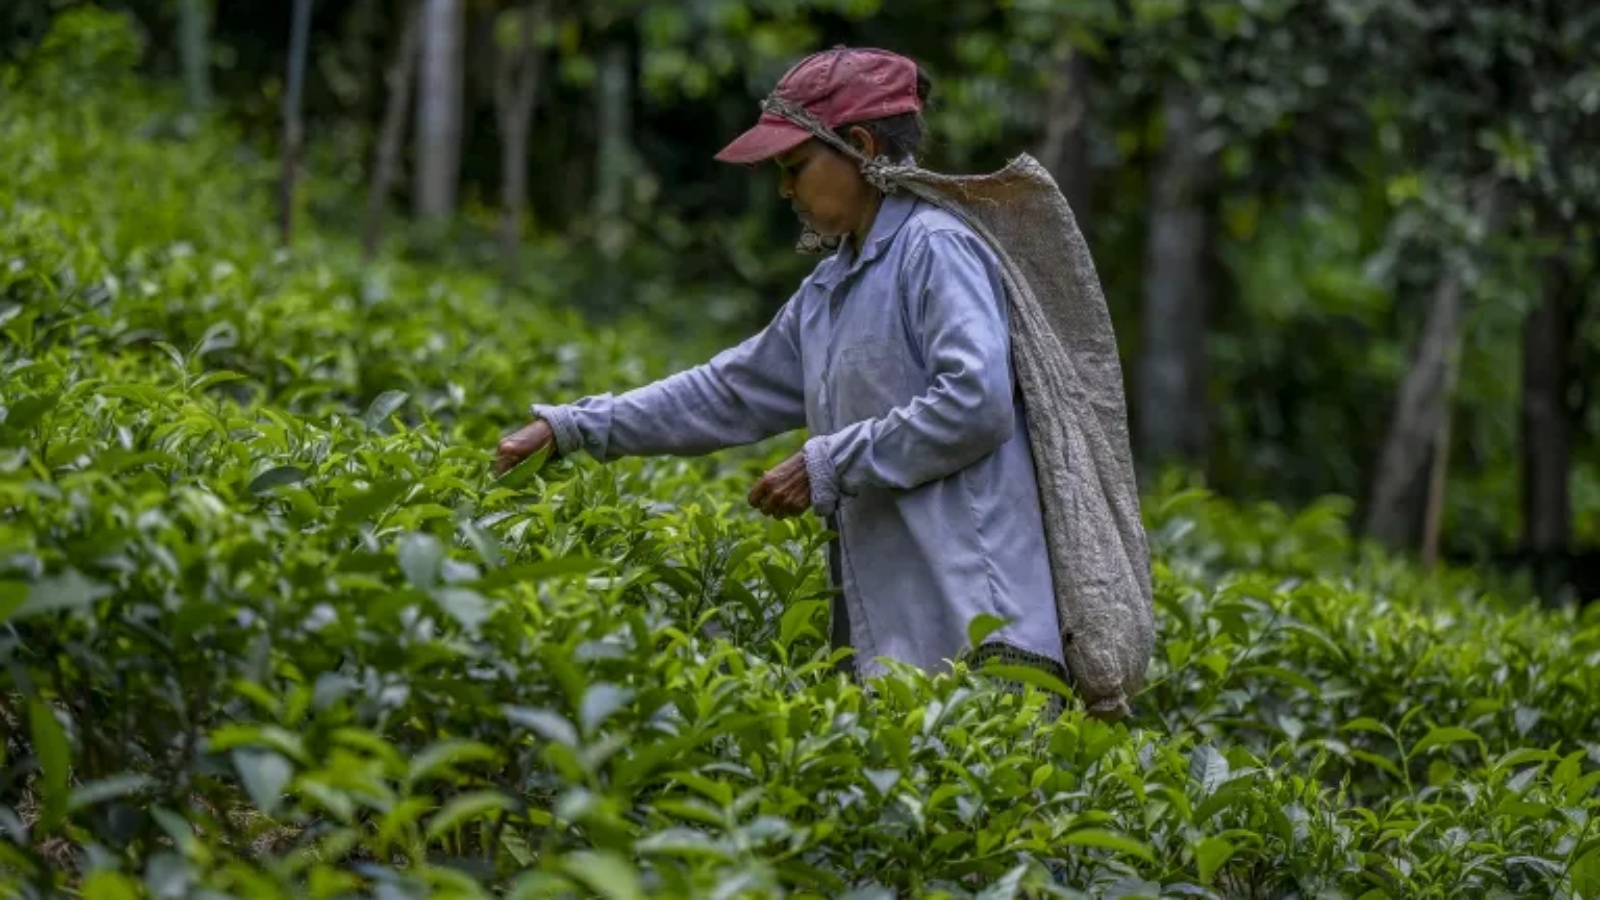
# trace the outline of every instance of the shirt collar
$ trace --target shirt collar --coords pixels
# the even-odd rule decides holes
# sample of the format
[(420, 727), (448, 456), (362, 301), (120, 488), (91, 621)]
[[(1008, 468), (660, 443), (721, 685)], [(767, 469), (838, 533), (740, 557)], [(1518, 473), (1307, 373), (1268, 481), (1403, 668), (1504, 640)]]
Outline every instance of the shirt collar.
[(850, 239), (846, 239), (829, 261), (830, 265), (818, 273), (815, 281), (822, 286), (831, 286), (877, 259), (894, 240), (920, 201), (914, 196), (903, 191), (884, 196), (862, 251), (858, 255), (852, 252)]

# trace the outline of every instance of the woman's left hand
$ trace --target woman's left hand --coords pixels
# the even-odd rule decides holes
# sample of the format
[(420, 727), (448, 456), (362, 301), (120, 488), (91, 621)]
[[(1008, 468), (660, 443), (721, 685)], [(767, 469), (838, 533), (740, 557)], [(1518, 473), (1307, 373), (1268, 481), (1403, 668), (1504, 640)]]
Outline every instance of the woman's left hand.
[(800, 451), (774, 467), (759, 480), (749, 494), (749, 502), (764, 514), (779, 519), (792, 517), (806, 512), (812, 506), (811, 487), (804, 452)]

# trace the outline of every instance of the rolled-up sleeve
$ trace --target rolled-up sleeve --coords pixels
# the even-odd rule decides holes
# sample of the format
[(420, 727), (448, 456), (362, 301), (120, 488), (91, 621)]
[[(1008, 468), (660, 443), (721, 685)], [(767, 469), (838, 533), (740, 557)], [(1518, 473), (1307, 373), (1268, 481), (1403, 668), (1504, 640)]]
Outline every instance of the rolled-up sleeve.
[(805, 452), (815, 510), (822, 515), (832, 514), (840, 495), (851, 496), (865, 487), (908, 489), (953, 474), (999, 448), (1013, 433), (1015, 426), (1008, 326), (1003, 283), (996, 258), (977, 236), (943, 229), (922, 235), (907, 256), (903, 276), (906, 319), (930, 380), (929, 389), (881, 417), (856, 422), (832, 434), (812, 436), (806, 443)]
[(603, 393), (562, 405), (532, 404), (531, 413), (550, 422), (559, 452), (566, 455), (580, 449), (602, 462), (628, 456), (672, 455), (692, 456), (753, 442), (805, 426), (804, 388), (796, 318), (797, 299), (790, 299), (762, 332), (720, 353), (706, 363), (619, 395)]

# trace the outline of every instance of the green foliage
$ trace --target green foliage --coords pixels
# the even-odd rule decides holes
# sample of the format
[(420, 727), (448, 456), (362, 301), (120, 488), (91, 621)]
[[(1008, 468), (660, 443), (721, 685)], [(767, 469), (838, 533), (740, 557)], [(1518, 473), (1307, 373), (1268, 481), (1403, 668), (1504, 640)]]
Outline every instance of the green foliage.
[(103, 92), (125, 85), (144, 52), (143, 41), (125, 16), (88, 6), (66, 10), (56, 18), (37, 51), (29, 57), (26, 73), (31, 83), (48, 90), (91, 89)]
[(135, 95), (67, 104), (41, 91), (0, 120), (0, 127), (0, 527), (0, 871), (24, 897), (70, 889), (86, 896), (858, 896), (1595, 896), (1600, 887), (1600, 775), (1591, 734), (1600, 711), (1600, 619), (1506, 606), (1466, 574), (1428, 578), (1349, 539), (1346, 504), (1331, 499), (1292, 516), (1274, 505), (1240, 507), (1171, 482), (1152, 486), (1146, 513), (1155, 552), (1161, 647), (1132, 721), (1106, 725), (1074, 709), (1043, 722), (1044, 690), (1009, 696), (979, 672), (931, 677), (902, 668), (862, 686), (836, 675), (826, 642), (825, 536), (815, 520), (764, 521), (742, 504), (750, 479), (792, 446), (758, 447), (708, 460), (558, 461), (491, 481), (488, 451), (530, 400), (636, 383), (691, 360), (643, 323), (587, 326), (544, 292), (503, 293), (482, 273), (359, 259), (344, 243), (310, 237), (290, 255), (273, 248), (263, 176), (221, 132), (161, 135), (162, 109)]
[[(528, 232), (537, 236), (518, 267), (527, 291), (572, 294), (590, 317), (643, 310), (674, 335), (706, 332), (708, 319), (728, 338), (759, 326), (804, 273), (808, 260), (780, 249), (796, 224), (768, 175), (712, 164), (711, 154), (752, 122), (758, 100), (797, 57), (837, 42), (890, 48), (916, 57), (935, 79), (926, 164), (949, 172), (989, 170), (1022, 151), (1040, 154), (1069, 53), (1086, 59), (1088, 206), (1082, 216), (1129, 365), (1143, 343), (1139, 301), (1151, 279), (1148, 224), (1164, 136), (1163, 98), (1188, 97), (1200, 119), (1197, 146), (1214, 154), (1216, 181), (1192, 200), (1219, 223), (1208, 346), (1211, 440), (1203, 464), (1218, 490), (1298, 505), (1325, 491), (1368, 497), (1381, 441), (1433, 287), (1446, 275), (1465, 273), (1470, 292), (1444, 522), (1446, 552), (1483, 559), (1514, 552), (1522, 536), (1518, 359), (1525, 314), (1544, 288), (1540, 265), (1561, 257), (1571, 273), (1566, 300), (1576, 315), (1571, 381), (1599, 384), (1592, 244), (1600, 171), (1586, 149), (1600, 137), (1600, 8), (1583, 4), (1382, 3), (1375, 0), (1031, 0), (882, 3), (877, 0), (609, 1), (554, 5), (536, 39), (544, 64), (529, 160)], [(387, 88), (385, 74), (406, 3), (363, 3), (316, 17), (306, 115), (312, 124), (303, 191), (309, 218), (353, 234), (365, 208), (350, 192), (369, 176)], [(124, 90), (135, 57), (147, 72), (178, 75), (180, 31), (171, 0), (114, 0), (138, 31), (78, 0), (9, 0), (0, 16), (0, 57), (40, 49), (0, 92), (76, 94)], [(497, 261), (501, 151), (492, 98), (496, 56), (515, 37), (511, 0), (474, 0), (468, 7), (461, 213), (447, 238), (432, 226), (409, 239), (410, 260), (490, 267)], [(275, 4), (214, 4), (212, 62), (223, 113), (269, 159), (279, 144), (284, 16)], [(620, 49), (628, 57), (629, 130), (619, 220), (595, 216), (598, 59)], [(1600, 511), (1600, 406), (1574, 388), (1571, 491), (1576, 551), (1595, 544)], [(86, 146), (60, 148), (103, 183), (115, 201), (115, 154), (147, 150), (101, 146), (91, 104), (80, 110)], [(1489, 175), (1509, 189), (1516, 210), (1492, 240), (1464, 226)], [(139, 227), (161, 228), (204, 253), (184, 221), (187, 184), (180, 176)], [(160, 116), (142, 125), (159, 136), (190, 135), (188, 116)], [(228, 143), (217, 151), (266, 180), (275, 168)], [(628, 235), (619, 256), (596, 259), (600, 235)], [(107, 218), (98, 226), (108, 235), (134, 220)]]

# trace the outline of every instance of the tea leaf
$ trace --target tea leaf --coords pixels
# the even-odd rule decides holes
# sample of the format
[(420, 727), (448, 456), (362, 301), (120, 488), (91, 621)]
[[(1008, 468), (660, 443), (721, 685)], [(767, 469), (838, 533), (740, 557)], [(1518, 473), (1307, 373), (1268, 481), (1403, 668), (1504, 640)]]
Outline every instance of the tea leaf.
[(39, 579), (28, 588), (27, 598), (16, 611), (15, 616), (20, 619), (44, 613), (70, 611), (86, 608), (112, 593), (111, 588), (87, 578), (75, 569), (66, 569), (57, 575)]
[(66, 735), (50, 706), (37, 698), (29, 702), (29, 718), (33, 744), (41, 774), (40, 787), (43, 803), (43, 814), (38, 827), (47, 834), (54, 831), (70, 809), (69, 774), (72, 763), (70, 750)]
[(210, 752), (223, 752), (239, 747), (264, 747), (278, 752), (303, 765), (310, 765), (310, 759), (302, 739), (278, 726), (264, 725), (233, 724), (221, 726), (212, 731), (208, 742)]
[(1211, 884), (1220, 868), (1232, 858), (1236, 849), (1232, 843), (1221, 837), (1212, 836), (1201, 840), (1195, 849), (1195, 856), (1201, 882), (1205, 884)]
[(1340, 731), (1368, 731), (1387, 735), (1390, 731), (1385, 725), (1369, 717), (1360, 717), (1340, 726)]
[(637, 873), (627, 861), (614, 853), (606, 851), (580, 851), (570, 855), (565, 862), (565, 871), (603, 896), (615, 900), (641, 900), (645, 896)]
[(1190, 768), (1190, 778), (1194, 781), (1199, 782), (1204, 796), (1211, 796), (1228, 780), (1231, 770), (1229, 763), (1215, 748), (1209, 745), (1204, 745), (1195, 749), (1191, 757)]
[(298, 483), (306, 479), (307, 475), (305, 471), (299, 467), (291, 465), (283, 465), (266, 470), (254, 478), (248, 485), (247, 490), (254, 494), (266, 493), (274, 488)]
[(399, 564), (409, 583), (415, 587), (426, 590), (434, 586), (438, 581), (445, 554), (444, 548), (437, 538), (429, 534), (412, 532), (400, 537), (397, 552)]
[(503, 711), (507, 719), (514, 724), (531, 730), (547, 740), (575, 748), (579, 742), (577, 729), (566, 718), (551, 710), (511, 706), (507, 706)]
[(462, 629), (470, 634), (476, 634), (482, 623), (488, 619), (491, 613), (487, 600), (475, 591), (458, 587), (444, 587), (433, 591), (432, 595), (436, 603), (458, 623)]
[(388, 479), (376, 483), (344, 501), (334, 520), (335, 526), (347, 526), (369, 521), (374, 515), (387, 508), (407, 489), (407, 483), (399, 479)]
[(828, 606), (828, 602), (823, 600), (804, 600), (793, 603), (783, 614), (780, 622), (779, 645), (789, 647), (803, 634), (809, 634), (820, 639), (821, 635), (814, 624), (814, 620), (819, 612)]
[(1600, 846), (1581, 854), (1572, 864), (1569, 872), (1571, 888), (1578, 896), (1591, 897), (1600, 896)]
[(463, 521), (460, 526), (462, 533), (484, 563), (492, 568), (499, 568), (505, 564), (501, 545), (494, 534), (470, 521)]
[(601, 683), (592, 685), (586, 690), (580, 709), (579, 718), (585, 733), (592, 733), (610, 716), (627, 705), (633, 697), (633, 691), (610, 684)]
[(1412, 755), (1419, 755), (1429, 749), (1461, 742), (1481, 742), (1481, 738), (1474, 732), (1468, 729), (1459, 727), (1437, 727), (1430, 730), (1411, 750)]
[(554, 558), (532, 563), (517, 564), (489, 572), (476, 583), (483, 588), (495, 588), (538, 581), (568, 575), (583, 575), (609, 568), (607, 562), (576, 556)]
[(498, 477), (496, 484), (509, 490), (520, 490), (532, 482), (535, 476), (542, 471), (551, 456), (552, 448), (547, 445), (536, 451)]
[(294, 773), (290, 762), (277, 753), (270, 751), (259, 751), (239, 748), (232, 751), (232, 759), (241, 781), (257, 807), (270, 816), (275, 814), (280, 804), (283, 791)]
[(471, 792), (454, 797), (437, 813), (429, 821), (426, 832), (428, 839), (436, 839), (473, 820), (492, 818), (491, 814), (509, 812), (515, 808), (514, 801), (498, 791), (483, 790)]
[(473, 763), (489, 763), (497, 760), (498, 754), (492, 749), (478, 742), (456, 739), (435, 742), (417, 755), (409, 765), (406, 778), (408, 784), (414, 785), (427, 779), (448, 777), (454, 773), (456, 767)]
[(1380, 755), (1366, 751), (1358, 750), (1350, 750), (1350, 756), (1373, 765), (1392, 775), (1397, 779), (1404, 780), (1405, 775), (1395, 763)]
[(1055, 694), (1068, 697), (1074, 696), (1071, 688), (1064, 684), (1060, 679), (1038, 667), (1025, 665), (1005, 664), (990, 661), (979, 670), (986, 675), (1018, 682), (1034, 686)]
[(362, 422), (370, 429), (376, 430), (409, 399), (409, 395), (406, 391), (390, 390), (382, 393), (374, 399), (367, 409), (360, 417)]
[(985, 613), (975, 616), (967, 624), (967, 635), (970, 648), (979, 648), (987, 638), (996, 631), (1006, 626), (1007, 620), (994, 615)]
[(82, 887), (82, 896), (94, 900), (139, 900), (145, 895), (139, 882), (127, 875), (102, 868), (90, 874), (84, 881)]
[(93, 806), (102, 802), (140, 792), (155, 783), (149, 776), (135, 773), (123, 773), (84, 784), (74, 789), (68, 806), (70, 812)]
[(863, 773), (876, 790), (880, 797), (887, 797), (902, 777), (901, 772), (894, 769), (881, 770), (867, 769)]
[(1077, 846), (1098, 848), (1137, 858), (1146, 862), (1153, 862), (1155, 857), (1147, 845), (1126, 836), (1101, 829), (1079, 829), (1068, 834), (1061, 840), (1065, 846)]
[(707, 859), (726, 860), (731, 858), (729, 851), (703, 832), (688, 828), (674, 827), (649, 835), (636, 843), (635, 848), (642, 853), (675, 856), (687, 859)]
[(47, 413), (56, 406), (60, 398), (56, 393), (47, 395), (24, 396), (9, 403), (3, 420), (0, 424), (15, 433), (19, 433), (36, 423)]
[(197, 394), (217, 385), (247, 380), (249, 377), (237, 372), (222, 370), (207, 373), (194, 381), (189, 387), (190, 392)]

